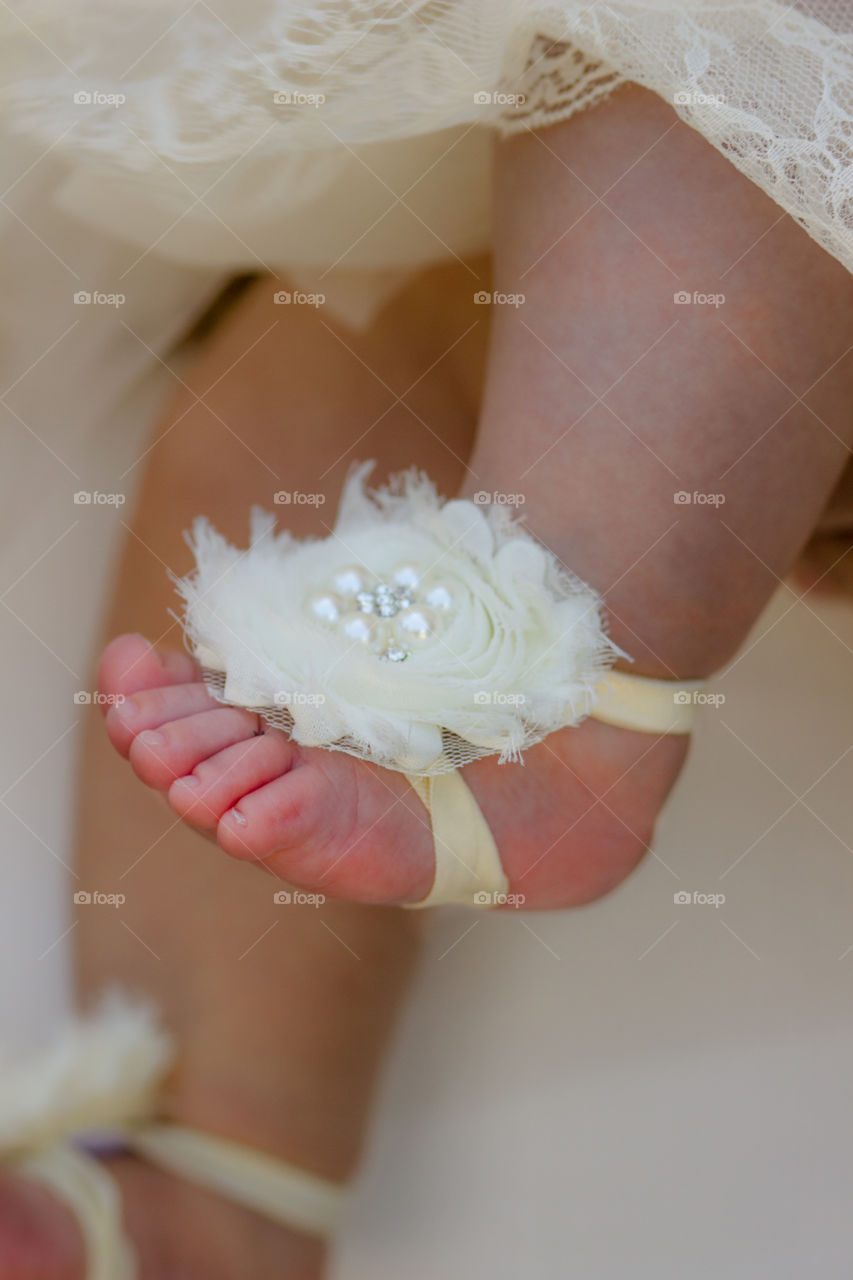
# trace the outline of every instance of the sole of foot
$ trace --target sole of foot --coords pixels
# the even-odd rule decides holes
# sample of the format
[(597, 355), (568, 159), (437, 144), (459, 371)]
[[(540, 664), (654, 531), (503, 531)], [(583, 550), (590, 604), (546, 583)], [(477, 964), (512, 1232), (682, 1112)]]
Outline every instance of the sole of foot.
[[(299, 747), (278, 730), (263, 731), (258, 715), (214, 701), (190, 656), (176, 652), (159, 655), (143, 637), (130, 635), (111, 642), (100, 661), (99, 690), (108, 696), (107, 731), (115, 748), (126, 757), (142, 782), (164, 794), (176, 815), (213, 838), (231, 857), (260, 863), (282, 879), (302, 889), (359, 902), (391, 904), (417, 901), (427, 894), (433, 877), (433, 845), (426, 812), (404, 777), (339, 752)], [(524, 766), (498, 764), (493, 757), (474, 762), (463, 772), (496, 838), (513, 895), (522, 895), (525, 907), (537, 909), (580, 905), (607, 893), (629, 874), (651, 842), (657, 817), (688, 752), (686, 737), (639, 734), (587, 719), (580, 726), (555, 733), (527, 753)]]

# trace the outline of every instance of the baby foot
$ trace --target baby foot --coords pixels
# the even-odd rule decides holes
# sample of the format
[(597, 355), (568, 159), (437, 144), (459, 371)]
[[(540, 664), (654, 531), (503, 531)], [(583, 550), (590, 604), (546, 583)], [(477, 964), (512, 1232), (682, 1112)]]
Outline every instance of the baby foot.
[[(240, 1280), (249, 1273), (258, 1280), (277, 1280), (283, 1273), (295, 1280), (318, 1280), (322, 1272), (323, 1246), (316, 1241), (276, 1225), (191, 1184), (124, 1155), (110, 1162), (110, 1170), (120, 1188), (124, 1223), (139, 1262), (139, 1280), (157, 1280), (178, 1275), (188, 1280)], [(83, 1236), (71, 1211), (40, 1185), (21, 1177), (1, 1176), (0, 1181), (0, 1280), (85, 1280), (87, 1270)]]
[[(110, 739), (145, 784), (164, 793), (177, 816), (211, 835), (228, 855), (260, 864), (295, 887), (361, 902), (382, 903), (416, 902), (427, 895), (433, 880), (433, 844), (426, 810), (404, 777), (337, 751), (303, 748), (277, 730), (264, 730), (258, 715), (216, 702), (208, 693), (191, 658), (181, 654), (158, 655), (141, 636), (124, 636), (113, 642), (102, 656), (99, 677), (100, 692), (115, 696), (105, 719)], [(683, 764), (688, 744), (683, 736), (656, 737), (615, 728), (590, 719), (553, 735), (526, 753), (524, 767), (498, 764), (494, 756), (473, 762), (463, 772), (493, 832), (513, 894), (523, 895), (525, 907), (546, 908), (579, 905), (610, 891), (634, 868), (651, 840), (657, 815)]]
[(37, 1184), (3, 1174), (0, 1178), (0, 1277), (4, 1280), (84, 1280), (85, 1272), (82, 1239), (70, 1211), (53, 1198), (46, 1190)]

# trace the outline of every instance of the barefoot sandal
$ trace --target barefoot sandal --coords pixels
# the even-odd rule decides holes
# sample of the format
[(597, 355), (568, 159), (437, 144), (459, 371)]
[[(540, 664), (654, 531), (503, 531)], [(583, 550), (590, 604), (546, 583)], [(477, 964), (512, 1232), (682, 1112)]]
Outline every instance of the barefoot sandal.
[[(404, 774), (428, 811), (435, 847), (435, 880), (428, 896), (410, 907), (441, 905), (498, 906), (506, 902), (509, 887), (492, 834), (459, 769), (479, 757), (498, 754), (500, 764), (523, 761), (523, 750), (561, 728), (577, 725), (588, 716), (616, 726), (656, 735), (690, 731), (704, 681), (663, 681), (611, 669), (618, 658), (633, 660), (608, 638), (602, 600), (592, 588), (566, 569), (499, 503), (440, 499), (430, 481), (415, 470), (395, 476), (385, 489), (366, 490), (371, 463), (354, 466), (344, 486), (335, 524), (329, 538), (302, 540), (274, 531), (275, 518), (255, 509), (248, 551), (234, 549), (203, 519), (196, 520), (191, 539), (197, 571), (176, 583), (185, 603), (185, 633), (212, 695), (224, 703), (246, 707), (305, 747), (339, 750)], [(297, 494), (302, 502), (323, 496)]]
[(157, 1120), (160, 1088), (173, 1060), (173, 1046), (149, 1008), (113, 992), (91, 1016), (75, 1021), (48, 1051), (32, 1062), (0, 1070), (0, 1166), (44, 1185), (72, 1209), (83, 1235), (87, 1261), (86, 1280), (134, 1280), (138, 1272), (134, 1252), (124, 1233), (119, 1188), (95, 1153), (132, 1153), (169, 1172), (177, 1174), (283, 1226), (320, 1237), (330, 1236), (339, 1224), (344, 1204), (344, 1187), (236, 1142)]

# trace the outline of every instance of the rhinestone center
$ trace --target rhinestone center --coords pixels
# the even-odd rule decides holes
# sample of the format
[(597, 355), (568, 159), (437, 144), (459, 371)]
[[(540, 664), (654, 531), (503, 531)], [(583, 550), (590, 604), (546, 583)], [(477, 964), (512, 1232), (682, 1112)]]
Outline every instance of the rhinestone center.
[(392, 571), (388, 580), (380, 579), (366, 573), (358, 566), (347, 566), (335, 572), (325, 588), (310, 597), (306, 606), (309, 616), (317, 623), (340, 631), (348, 638), (367, 647), (384, 661), (401, 662), (410, 657), (416, 647), (434, 638), (452, 604), (451, 593), (444, 584), (434, 581), (421, 582), (421, 575), (413, 565), (403, 564)]

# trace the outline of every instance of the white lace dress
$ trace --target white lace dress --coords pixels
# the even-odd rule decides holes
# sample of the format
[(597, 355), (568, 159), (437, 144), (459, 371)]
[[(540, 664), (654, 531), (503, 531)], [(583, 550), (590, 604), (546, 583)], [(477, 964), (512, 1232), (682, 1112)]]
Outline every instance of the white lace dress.
[(846, 266), (853, 268), (853, 10), (849, 0), (559, 0), (216, 0), (184, 7), (171, 0), (86, 0), (70, 8), (64, 0), (14, 0), (0, 10), (5, 119), (11, 129), (70, 161), (70, 173), (55, 197), (63, 210), (81, 221), (178, 263), (230, 269), (284, 267), (329, 277), (330, 270), (390, 271), (489, 247), (488, 175), (490, 128), (510, 132), (565, 119), (630, 80), (653, 89)]

